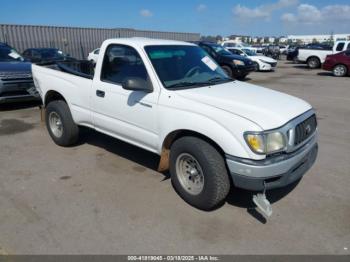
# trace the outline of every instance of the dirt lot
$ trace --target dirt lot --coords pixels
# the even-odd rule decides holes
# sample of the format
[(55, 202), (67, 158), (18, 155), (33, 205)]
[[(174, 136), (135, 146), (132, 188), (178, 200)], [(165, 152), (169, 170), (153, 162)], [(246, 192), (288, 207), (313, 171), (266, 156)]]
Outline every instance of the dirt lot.
[(309, 101), (316, 109), (318, 113), (320, 136), (319, 140), (320, 150), (317, 163), (298, 184), (285, 189), (269, 192), (269, 198), (273, 203), (274, 215), (267, 221), (251, 208), (251, 196), (249, 192), (234, 190), (223, 207), (211, 212), (203, 212), (190, 207), (175, 193), (167, 176), (156, 171), (158, 156), (89, 130), (84, 130), (79, 145), (71, 148), (60, 148), (53, 143), (41, 122), (38, 108), (30, 104), (1, 106), (0, 115), (0, 253), (19, 254), (132, 254), (138, 253), (153, 254), (201, 254), (205, 253), (218, 254), (350, 254), (350, 78), (335, 78), (319, 70), (308, 70), (303, 66), (280, 62), (278, 71), (270, 73), (252, 73), (247, 81), (291, 94)]

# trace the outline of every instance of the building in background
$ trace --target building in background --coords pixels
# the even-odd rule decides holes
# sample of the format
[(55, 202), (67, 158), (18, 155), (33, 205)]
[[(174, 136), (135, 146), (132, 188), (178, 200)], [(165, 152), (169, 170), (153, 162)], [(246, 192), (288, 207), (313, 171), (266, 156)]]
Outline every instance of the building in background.
[(350, 40), (350, 33), (348, 34), (334, 34), (314, 35), (288, 35), (287, 37), (288, 41), (293, 42), (293, 43), (300, 42), (306, 44), (316, 42), (321, 42), (319, 43), (326, 42), (336, 41), (345, 40)]
[(88, 53), (100, 46), (104, 40), (111, 38), (130, 37), (143, 37), (188, 41), (198, 41), (200, 38), (200, 34), (196, 33), (164, 32), (129, 29), (125, 28), (116, 28), (112, 29), (102, 28), (90, 28), (68, 27), (43, 26), (21, 25), (16, 25), (0, 24), (0, 41), (10, 45), (22, 52), (26, 49), (31, 48), (49, 47), (53, 48), (57, 48), (74, 57), (80, 59), (84, 59), (87, 57)]

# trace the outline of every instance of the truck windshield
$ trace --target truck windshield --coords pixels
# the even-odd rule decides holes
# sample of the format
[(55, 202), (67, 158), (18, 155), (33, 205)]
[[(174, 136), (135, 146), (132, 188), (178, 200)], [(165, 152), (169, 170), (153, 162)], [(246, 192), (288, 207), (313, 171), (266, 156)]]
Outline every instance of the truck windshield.
[(183, 45), (161, 45), (159, 46), (146, 46), (145, 50), (165, 88), (172, 89), (188, 88), (213, 85), (234, 80), (228, 77), (216, 62), (210, 58), (208, 54), (204, 50), (197, 46)]
[(0, 49), (0, 62), (4, 62), (19, 61), (24, 61), (23, 57), (14, 49), (11, 48), (7, 46), (1, 46)]

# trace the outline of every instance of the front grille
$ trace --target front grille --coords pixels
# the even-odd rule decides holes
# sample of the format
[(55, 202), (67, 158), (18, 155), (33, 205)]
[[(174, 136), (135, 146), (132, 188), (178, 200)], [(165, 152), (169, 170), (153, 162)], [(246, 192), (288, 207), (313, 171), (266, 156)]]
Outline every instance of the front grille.
[(275, 62), (271, 63), (268, 63), (272, 66), (270, 67), (276, 67), (277, 65), (277, 63)]
[(0, 79), (3, 81), (23, 80), (28, 80), (32, 79), (32, 74), (29, 72), (23, 72), (25, 73), (17, 72), (5, 72), (7, 73), (3, 73), (0, 75)]
[(294, 144), (295, 146), (300, 144), (312, 135), (315, 131), (317, 126), (317, 122), (315, 114), (313, 115), (297, 125), (295, 128), (295, 137)]

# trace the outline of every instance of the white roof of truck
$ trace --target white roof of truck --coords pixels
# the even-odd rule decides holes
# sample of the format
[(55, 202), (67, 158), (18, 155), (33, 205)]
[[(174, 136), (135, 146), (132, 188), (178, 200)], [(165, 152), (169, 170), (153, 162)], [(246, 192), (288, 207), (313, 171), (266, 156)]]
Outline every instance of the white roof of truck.
[(109, 39), (105, 41), (108, 44), (114, 44), (112, 43), (119, 44), (137, 45), (141, 47), (142, 47), (150, 45), (195, 45), (193, 44), (188, 42), (172, 40), (158, 39), (147, 38), (139, 37), (132, 37), (130, 38), (119, 38)]

